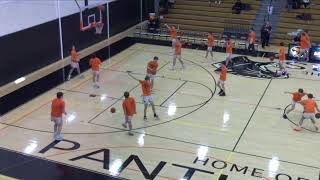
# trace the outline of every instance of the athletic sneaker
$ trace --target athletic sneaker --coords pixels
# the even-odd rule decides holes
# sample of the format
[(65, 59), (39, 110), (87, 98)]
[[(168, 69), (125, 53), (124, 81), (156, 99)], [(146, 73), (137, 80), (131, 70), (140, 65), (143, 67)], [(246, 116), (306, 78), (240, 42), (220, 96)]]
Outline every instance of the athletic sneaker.
[(154, 116), (155, 120), (160, 120), (159, 116), (156, 114)]
[(145, 116), (144, 115), (144, 120), (147, 121), (147, 117)]
[(301, 131), (301, 128), (300, 127), (296, 127), (295, 129), (294, 127), (294, 131), (298, 131), (297, 132)]
[(59, 141), (63, 140), (63, 137), (60, 135), (56, 135), (55, 140)]
[(226, 96), (225, 92), (223, 92), (218, 95), (220, 96)]
[(57, 133), (55, 131), (53, 134), (53, 139), (56, 139), (57, 135)]
[(127, 125), (124, 123), (121, 125), (125, 128), (127, 128)]
[(283, 118), (285, 119), (289, 119), (288, 118), (286, 114), (283, 114)]
[(134, 136), (134, 135), (130, 130), (128, 133), (129, 136)]
[(68, 82), (71, 78), (70, 74), (67, 78), (67, 80)]
[(223, 90), (220, 90), (218, 94), (221, 95), (219, 94), (223, 93)]

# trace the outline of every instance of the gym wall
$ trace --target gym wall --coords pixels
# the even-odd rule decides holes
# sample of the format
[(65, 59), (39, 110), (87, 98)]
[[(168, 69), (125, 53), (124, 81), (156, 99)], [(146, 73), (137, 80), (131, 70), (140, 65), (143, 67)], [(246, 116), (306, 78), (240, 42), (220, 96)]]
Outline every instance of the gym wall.
[[(57, 19), (32, 27), (10, 34), (0, 37), (0, 47), (1, 51), (0, 64), (1, 62), (0, 71), (0, 86), (4, 85), (17, 79), (18, 78), (44, 67), (53, 63), (60, 59), (59, 25), (58, 20)], [(76, 13), (62, 18), (62, 28), (64, 53), (64, 57), (68, 56), (72, 45), (75, 44), (78, 50), (80, 50), (94, 44), (107, 38), (107, 29), (104, 28), (103, 34), (98, 36), (94, 34), (94, 29), (82, 32), (80, 30), (80, 17), (79, 13)], [(103, 20), (106, 25), (107, 14), (107, 10), (105, 10)]]

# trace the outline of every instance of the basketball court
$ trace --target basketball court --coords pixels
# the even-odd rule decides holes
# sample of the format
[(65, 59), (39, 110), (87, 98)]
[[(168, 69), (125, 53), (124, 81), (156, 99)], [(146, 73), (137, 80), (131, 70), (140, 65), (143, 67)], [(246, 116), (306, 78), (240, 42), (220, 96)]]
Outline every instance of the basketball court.
[[(283, 111), (291, 103), (291, 96), (283, 93), (287, 91), (293, 92), (300, 88), (312, 93), (319, 99), (319, 75), (305, 75), (312, 70), (311, 64), (296, 64), (301, 68), (289, 68), (290, 78), (255, 78), (229, 73), (226, 81), (227, 97), (218, 97), (216, 83), (219, 78), (212, 63), (204, 58), (205, 52), (200, 50), (183, 49), (183, 58), (187, 65), (186, 70), (169, 70), (172, 60), (170, 53), (170, 47), (137, 43), (103, 63), (101, 73), (100, 89), (92, 88), (91, 71), (84, 72), (85, 79), (73, 78), (8, 113), (1, 117), (0, 146), (6, 150), (24, 154), (44, 161), (57, 163), (102, 175), (106, 178), (133, 179), (175, 179), (179, 180), (196, 179), (238, 180), (257, 179), (302, 180), (306, 179), (313, 180), (320, 179), (319, 146), (317, 140), (319, 133), (313, 131), (310, 121), (305, 121), (304, 128), (301, 132), (292, 131), (299, 120), (303, 110), (300, 106), (289, 115), (289, 121), (282, 118)], [(159, 69), (155, 81), (154, 99), (160, 120), (153, 120), (150, 107), (148, 121), (143, 121), (143, 107), (140, 84), (133, 78), (144, 79), (147, 64), (155, 55), (159, 57)], [(50, 119), (50, 109), (51, 101), (59, 90), (65, 93), (66, 110), (69, 114), (65, 117), (63, 129), (64, 140), (57, 142), (52, 137), (52, 123)], [(134, 136), (127, 136), (127, 130), (122, 128), (123, 114), (121, 105), (124, 91), (128, 91), (137, 100), (137, 114), (133, 120)], [(26, 165), (23, 160), (1, 170), (1, 174)], [(215, 63), (225, 60), (225, 54), (214, 52)], [(271, 62), (265, 58), (257, 58), (248, 56), (251, 60), (259, 62)], [(111, 107), (117, 108), (115, 113), (110, 112)], [(62, 174), (70, 175), (61, 168)], [(32, 166), (33, 159), (27, 163)]]

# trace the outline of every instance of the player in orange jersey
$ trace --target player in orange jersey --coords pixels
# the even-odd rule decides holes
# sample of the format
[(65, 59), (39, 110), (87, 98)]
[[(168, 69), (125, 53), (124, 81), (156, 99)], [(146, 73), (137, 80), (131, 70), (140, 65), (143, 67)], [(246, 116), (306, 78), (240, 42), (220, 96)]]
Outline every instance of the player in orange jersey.
[(220, 76), (217, 86), (219, 87), (220, 91), (218, 94), (220, 95), (218, 96), (224, 96), (226, 95), (225, 90), (225, 83), (227, 75), (227, 71), (226, 62), (223, 62), (221, 63)]
[(51, 106), (51, 121), (54, 122), (54, 136), (53, 134), (54, 139), (60, 141), (63, 139), (61, 135), (61, 132), (63, 124), (63, 114), (67, 115), (66, 111), (65, 110), (65, 103), (63, 99), (63, 94), (62, 92), (58, 92), (56, 96), (56, 99), (53, 100)]
[(312, 122), (316, 131), (318, 131), (318, 127), (316, 126), (315, 117), (316, 109), (319, 113), (320, 111), (317, 104), (313, 99), (313, 95), (312, 94), (308, 94), (308, 99), (300, 101), (299, 103), (302, 105), (303, 105), (304, 109), (303, 114), (301, 118), (297, 127), (293, 129), (296, 131), (301, 131), (301, 128), (304, 120), (306, 119), (310, 119)]
[(124, 95), (125, 99), (123, 101), (122, 105), (124, 113), (125, 119), (125, 123), (124, 123), (121, 125), (125, 128), (127, 128), (127, 123), (129, 127), (129, 130), (128, 135), (132, 136), (135, 135), (131, 132), (132, 130), (132, 120), (135, 113), (136, 115), (136, 105), (135, 100), (134, 98), (129, 96), (130, 95), (129, 92), (124, 92)]
[(100, 73), (100, 69), (101, 61), (94, 53), (91, 57), (90, 62), (89, 60), (89, 65), (91, 66), (93, 77), (93, 85), (95, 88), (99, 88), (100, 86), (99, 87)]
[[(80, 69), (78, 56), (77, 52), (74, 45), (73, 47), (72, 45), (72, 49), (70, 55), (71, 53), (71, 68), (69, 72), (67, 80), (70, 80), (71, 78), (72, 72), (73, 74), (74, 69), (77, 69), (78, 74), (80, 75)], [(85, 76), (81, 75), (80, 78), (82, 78)]]
[(177, 58), (181, 64), (181, 68), (184, 69), (185, 69), (185, 65), (183, 61), (182, 60), (182, 44), (180, 40), (180, 39), (179, 37), (176, 41), (176, 45), (174, 54), (173, 59), (173, 64), (171, 70), (174, 70), (175, 68)]
[(305, 93), (303, 89), (299, 88), (297, 92), (292, 92), (294, 93), (288, 92), (284, 92), (287, 94), (292, 94), (292, 101), (290, 109), (289, 109), (283, 114), (283, 118), (287, 119), (287, 115), (292, 111), (294, 110), (297, 103), (302, 100), (302, 96), (303, 97), (308, 93)]
[(168, 26), (170, 25), (164, 24), (168, 29), (169, 30), (172, 41), (172, 49), (174, 50), (176, 45), (177, 35), (177, 30), (175, 26), (170, 26), (172, 27)]
[(153, 113), (154, 113), (154, 117), (155, 119), (159, 119), (159, 118), (155, 110), (155, 108), (152, 95), (151, 94), (151, 86), (150, 77), (146, 75), (145, 80), (139, 80), (139, 82), (140, 82), (143, 94), (144, 110), (144, 120), (147, 120), (147, 115), (146, 117), (147, 110), (149, 103), (152, 107)]
[(229, 63), (233, 64), (232, 59), (233, 48), (233, 44), (231, 40), (231, 39), (228, 38), (226, 42), (226, 52), (227, 56), (226, 59), (226, 65), (225, 63), (226, 67), (227, 67)]
[(311, 47), (310, 38), (304, 31), (301, 35), (300, 40), (300, 59), (302, 56), (303, 55), (306, 61), (309, 61), (309, 50)]
[(153, 89), (154, 83), (154, 79), (157, 72), (158, 64), (158, 60), (160, 59), (156, 56), (152, 59), (154, 60), (149, 61), (147, 65), (147, 76), (149, 76), (151, 81), (151, 90)]
[(250, 31), (248, 39), (248, 45), (249, 43), (248, 47), (248, 51), (253, 54), (255, 51), (254, 42), (255, 44), (256, 38), (256, 34), (253, 28), (251, 28)]
[(213, 60), (213, 53), (214, 39), (213, 33), (209, 33), (208, 38), (208, 42), (207, 47), (208, 45), (205, 58), (207, 58), (209, 53), (210, 53), (210, 54)]

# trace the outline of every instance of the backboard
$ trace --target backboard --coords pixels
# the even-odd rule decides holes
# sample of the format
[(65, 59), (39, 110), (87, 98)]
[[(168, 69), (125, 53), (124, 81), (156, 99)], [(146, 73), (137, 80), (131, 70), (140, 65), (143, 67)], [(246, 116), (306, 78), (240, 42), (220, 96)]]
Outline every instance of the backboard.
[(105, 9), (105, 5), (102, 0), (90, 0), (92, 1), (84, 0), (73, 0), (76, 2), (79, 9), (80, 19), (80, 31), (85, 31), (94, 28), (98, 26), (101, 27), (102, 24), (103, 26), (103, 13)]

